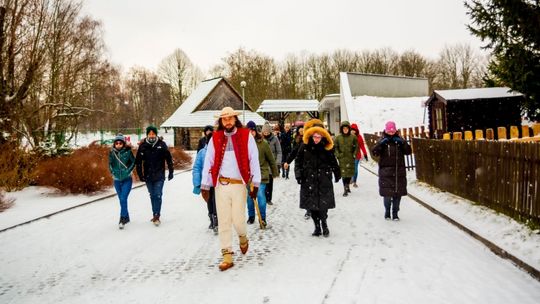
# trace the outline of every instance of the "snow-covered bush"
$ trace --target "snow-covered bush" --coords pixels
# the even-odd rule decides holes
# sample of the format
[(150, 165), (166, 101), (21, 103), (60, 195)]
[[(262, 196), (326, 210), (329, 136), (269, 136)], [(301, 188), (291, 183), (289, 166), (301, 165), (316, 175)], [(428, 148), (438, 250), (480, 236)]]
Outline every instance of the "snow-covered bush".
[(7, 191), (19, 190), (29, 185), (32, 180), (32, 172), (35, 167), (38, 158), (35, 154), (27, 152), (20, 148), (16, 145), (11, 143), (0, 144), (0, 187)]
[(92, 193), (103, 189), (112, 185), (112, 179), (108, 167), (108, 155), (111, 147), (95, 145), (81, 148), (74, 151), (70, 155), (47, 159), (40, 162), (37, 167), (35, 177), (36, 185), (54, 187), (66, 193)]
[(173, 165), (175, 169), (181, 169), (190, 168), (191, 166), (192, 160), (191, 156), (186, 153), (183, 149), (174, 147), (169, 148), (173, 159)]
[(0, 212), (2, 212), (7, 209), (11, 207), (13, 204), (14, 199), (7, 199), (4, 192), (0, 190)]

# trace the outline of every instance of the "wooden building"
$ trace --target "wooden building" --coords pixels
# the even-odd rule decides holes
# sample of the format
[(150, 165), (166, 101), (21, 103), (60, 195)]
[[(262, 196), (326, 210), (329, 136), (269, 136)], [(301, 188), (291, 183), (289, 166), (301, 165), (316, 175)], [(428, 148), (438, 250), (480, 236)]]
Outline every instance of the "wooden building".
[(447, 132), (458, 132), (470, 130), (493, 128), (502, 127), (517, 126), (521, 125), (521, 107), (525, 97), (521, 94), (516, 92), (511, 92), (509, 88), (503, 87), (485, 88), (450, 90), (435, 90), (426, 102), (427, 113), (429, 120), (429, 130), (431, 138), (442, 138), (442, 135)]
[[(222, 77), (202, 81), (199, 85), (174, 113), (160, 126), (164, 128), (173, 128), (174, 132), (174, 146), (181, 147), (187, 150), (192, 150), (197, 148), (198, 142), (203, 135), (203, 130), (206, 125), (212, 125), (217, 129), (217, 119), (214, 117), (221, 112), (221, 109), (227, 106), (231, 107), (237, 111), (242, 112), (243, 108), (243, 100), (239, 93), (230, 85), (226, 79)], [(244, 125), (248, 121), (252, 120), (258, 125), (264, 124), (264, 118), (255, 112), (247, 102), (245, 104), (245, 121), (243, 121), (243, 114), (238, 115)]]

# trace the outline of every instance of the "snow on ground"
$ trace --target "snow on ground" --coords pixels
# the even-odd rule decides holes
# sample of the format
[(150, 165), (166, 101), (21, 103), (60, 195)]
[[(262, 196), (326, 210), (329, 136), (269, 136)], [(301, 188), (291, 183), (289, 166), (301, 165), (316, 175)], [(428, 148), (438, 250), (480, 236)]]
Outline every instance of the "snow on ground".
[(351, 123), (354, 122), (358, 124), (359, 128), (362, 133), (373, 133), (382, 131), (386, 122), (390, 120), (394, 121), (398, 129), (420, 126), (427, 126), (427, 115), (424, 122), (424, 109), (423, 104), (429, 97), (386, 98), (388, 97), (358, 96), (353, 98), (354, 102), (350, 104), (353, 106), (347, 109)]
[[(191, 194), (191, 172), (181, 173), (165, 185), (161, 227), (155, 227), (149, 222), (151, 211), (148, 195), (144, 187), (133, 190), (130, 197), (130, 215), (132, 220), (123, 231), (117, 229), (119, 206), (116, 198), (111, 198), (1, 233), (0, 270), (0, 303), (231, 303), (532, 303), (536, 303), (540, 295), (540, 283), (507, 261), (496, 256), (480, 243), (408, 198), (403, 197), (399, 223), (383, 219), (382, 199), (378, 196), (377, 177), (361, 169), (358, 188), (348, 197), (342, 197), (341, 183), (335, 185), (337, 208), (329, 212), (330, 238), (312, 237), (313, 223), (303, 219), (303, 211), (298, 208), (298, 185), (292, 180), (275, 180), (274, 205), (268, 207), (269, 230), (262, 231), (255, 225), (248, 226), (250, 249), (246, 255), (241, 254), (235, 237), (235, 267), (225, 272), (218, 272), (220, 257), (217, 237), (207, 229), (208, 223), (205, 206), (201, 198)], [(427, 191), (427, 199), (439, 200), (444, 193), (431, 194)], [(47, 199), (36, 203), (46, 203)]]

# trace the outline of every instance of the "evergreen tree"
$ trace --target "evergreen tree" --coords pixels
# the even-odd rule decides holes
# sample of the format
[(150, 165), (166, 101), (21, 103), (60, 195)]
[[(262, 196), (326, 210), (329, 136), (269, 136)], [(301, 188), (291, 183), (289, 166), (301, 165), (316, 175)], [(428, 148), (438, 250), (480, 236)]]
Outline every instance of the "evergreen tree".
[(540, 7), (539, 0), (473, 0), (464, 2), (472, 19), (472, 24), (468, 26), (469, 30), (483, 41), (488, 43), (483, 47), (492, 51), (492, 56), (488, 69), (486, 80), (487, 85), (505, 85), (526, 95), (526, 101), (524, 106), (530, 118), (536, 120), (540, 119)]

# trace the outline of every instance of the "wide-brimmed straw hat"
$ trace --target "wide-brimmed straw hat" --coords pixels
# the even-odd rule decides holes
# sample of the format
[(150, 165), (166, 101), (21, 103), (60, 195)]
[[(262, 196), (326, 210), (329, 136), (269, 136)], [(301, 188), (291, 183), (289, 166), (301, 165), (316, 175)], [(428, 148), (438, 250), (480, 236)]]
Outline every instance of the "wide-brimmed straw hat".
[(224, 107), (221, 111), (221, 113), (217, 115), (214, 116), (217, 118), (223, 118), (227, 117), (236, 116), (240, 115), (241, 113), (236, 111), (231, 107)]

